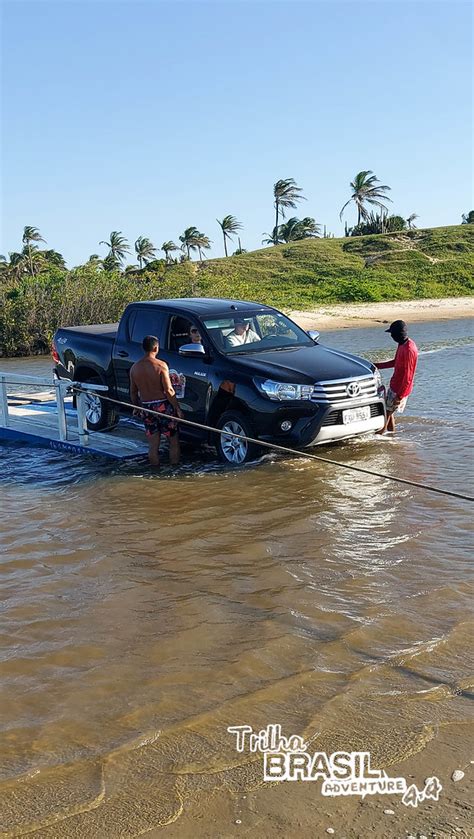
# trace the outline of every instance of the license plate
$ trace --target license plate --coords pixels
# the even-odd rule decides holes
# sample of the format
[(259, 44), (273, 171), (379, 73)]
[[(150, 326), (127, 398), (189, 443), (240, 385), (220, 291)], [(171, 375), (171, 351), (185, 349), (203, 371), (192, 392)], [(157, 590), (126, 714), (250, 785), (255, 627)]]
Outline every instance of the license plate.
[(343, 424), (350, 424), (356, 422), (366, 421), (370, 419), (370, 406), (365, 406), (363, 407), (345, 410), (342, 412), (342, 416)]

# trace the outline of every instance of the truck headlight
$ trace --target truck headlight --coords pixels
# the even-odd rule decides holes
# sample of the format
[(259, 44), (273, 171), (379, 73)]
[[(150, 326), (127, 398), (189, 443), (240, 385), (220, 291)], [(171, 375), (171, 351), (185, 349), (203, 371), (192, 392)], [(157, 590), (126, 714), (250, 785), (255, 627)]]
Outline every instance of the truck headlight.
[(272, 380), (266, 380), (255, 378), (254, 382), (259, 391), (269, 398), (276, 401), (289, 401), (310, 400), (314, 389), (313, 385), (307, 385), (277, 382)]
[(379, 397), (383, 397), (385, 393), (385, 389), (383, 384), (381, 375), (379, 370), (376, 368), (373, 373), (376, 385), (377, 391), (377, 393)]

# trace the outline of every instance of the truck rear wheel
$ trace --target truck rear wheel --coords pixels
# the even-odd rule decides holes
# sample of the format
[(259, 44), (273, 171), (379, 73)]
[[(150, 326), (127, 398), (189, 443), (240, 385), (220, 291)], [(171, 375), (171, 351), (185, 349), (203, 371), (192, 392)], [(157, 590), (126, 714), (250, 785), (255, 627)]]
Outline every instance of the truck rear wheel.
[[(93, 393), (87, 393), (85, 397), (86, 403), (86, 416), (88, 429), (92, 431), (100, 431), (111, 430), (117, 425), (119, 417), (116, 409), (114, 405)], [(94, 383), (101, 384), (99, 378), (90, 378), (87, 383)]]
[(216, 443), (217, 452), (221, 461), (233, 465), (241, 465), (257, 458), (262, 450), (257, 445), (233, 436), (236, 434), (248, 437), (254, 437), (254, 432), (251, 423), (244, 414), (236, 411), (227, 411), (220, 418), (216, 426), (227, 433), (225, 435), (219, 434)]

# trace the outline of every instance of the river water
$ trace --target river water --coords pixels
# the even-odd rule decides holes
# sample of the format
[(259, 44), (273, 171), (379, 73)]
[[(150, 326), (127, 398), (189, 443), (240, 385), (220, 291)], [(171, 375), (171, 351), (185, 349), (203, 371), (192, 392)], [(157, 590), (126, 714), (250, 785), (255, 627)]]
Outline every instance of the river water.
[[(2, 598), (0, 616), (1, 672), (1, 835), (31, 835), (46, 838), (133, 836), (176, 820), (192, 800), (212, 795), (215, 789), (244, 792), (258, 782), (254, 756), (238, 755), (226, 726), (248, 723), (256, 730), (278, 721), (287, 734), (318, 735), (318, 749), (370, 750), (373, 764), (386, 767), (418, 751), (444, 727), (465, 724), (469, 708), (472, 576), (469, 564), (473, 546), (470, 504), (303, 459), (269, 457), (238, 471), (221, 467), (209, 456), (188, 454), (180, 470), (154, 475), (146, 466), (117, 466), (43, 450), (0, 446)], [(413, 325), (411, 332), (421, 351), (416, 385), (396, 435), (342, 444), (319, 452), (337, 460), (469, 493), (473, 340), (468, 320)], [(395, 346), (381, 328), (326, 332), (323, 342), (377, 359), (390, 357)], [(2, 369), (41, 374), (50, 368), (47, 359), (1, 360)], [(214, 835), (232, 835), (232, 825), (225, 823)]]

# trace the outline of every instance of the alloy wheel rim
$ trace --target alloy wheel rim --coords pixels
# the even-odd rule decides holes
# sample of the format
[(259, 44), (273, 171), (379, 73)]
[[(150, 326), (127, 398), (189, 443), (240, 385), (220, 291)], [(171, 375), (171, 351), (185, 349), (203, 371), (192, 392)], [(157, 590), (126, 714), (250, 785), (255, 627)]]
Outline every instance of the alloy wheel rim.
[(102, 412), (102, 407), (101, 403), (100, 398), (95, 395), (91, 394), (86, 394), (86, 417), (88, 422), (92, 424), (96, 424), (100, 421)]
[(229, 433), (221, 436), (221, 445), (222, 451), (227, 461), (232, 463), (239, 464), (244, 462), (247, 454), (248, 448), (247, 442), (233, 436), (234, 434), (245, 435), (245, 430), (237, 421), (233, 420), (228, 422), (222, 427), (222, 431)]

